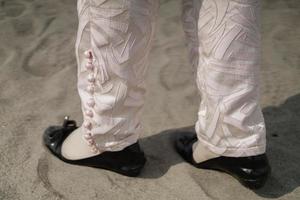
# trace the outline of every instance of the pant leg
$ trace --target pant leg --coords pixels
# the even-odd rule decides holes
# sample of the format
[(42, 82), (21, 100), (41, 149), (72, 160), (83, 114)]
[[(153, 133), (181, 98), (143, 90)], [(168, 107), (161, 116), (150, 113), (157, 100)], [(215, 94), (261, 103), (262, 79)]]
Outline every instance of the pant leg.
[(201, 96), (201, 100), (198, 115), (198, 120), (195, 127), (200, 144), (205, 146), (213, 152), (221, 155), (235, 157), (256, 155), (264, 153), (266, 148), (265, 129), (265, 125), (260, 105), (260, 63), (261, 47), (260, 24), (260, 0), (203, 0), (201, 6), (199, 13), (198, 27), (199, 49), (199, 61), (197, 71), (197, 83)]
[(76, 44), (76, 55), (78, 67), (78, 90), (81, 100), (82, 105), (84, 134), (83, 138), (92, 148), (95, 153), (105, 151), (118, 151), (136, 142), (142, 129), (140, 122), (140, 117), (144, 101), (145, 91), (145, 78), (148, 62), (148, 56), (154, 31), (155, 21), (158, 5), (157, 0), (78, 0), (77, 5), (78, 16), (79, 20)]

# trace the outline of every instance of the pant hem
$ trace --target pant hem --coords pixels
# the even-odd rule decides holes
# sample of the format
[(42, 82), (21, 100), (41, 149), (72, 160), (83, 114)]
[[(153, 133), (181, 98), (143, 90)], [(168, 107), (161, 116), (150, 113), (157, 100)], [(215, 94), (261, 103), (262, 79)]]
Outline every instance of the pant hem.
[(263, 154), (266, 152), (266, 145), (255, 146), (249, 147), (236, 148), (230, 147), (219, 147), (212, 144), (198, 137), (198, 140), (200, 144), (201, 144), (212, 152), (221, 156), (234, 157), (239, 157), (254, 156), (258, 155)]
[(118, 151), (120, 151), (133, 144), (137, 142), (139, 138), (139, 136), (138, 134), (134, 134), (121, 141), (115, 142), (114, 143), (114, 144), (103, 143), (100, 145), (101, 144), (97, 144), (98, 147), (101, 152), (109, 151), (113, 152)]

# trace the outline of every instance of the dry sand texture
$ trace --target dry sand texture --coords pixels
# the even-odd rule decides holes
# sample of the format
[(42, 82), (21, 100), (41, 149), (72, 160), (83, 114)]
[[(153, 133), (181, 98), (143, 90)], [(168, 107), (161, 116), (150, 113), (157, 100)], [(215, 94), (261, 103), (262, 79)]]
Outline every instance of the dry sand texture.
[(182, 161), (174, 151), (170, 142), (171, 129), (188, 127), (195, 123), (199, 99), (192, 71), (187, 59), (187, 54), (180, 22), (180, 0), (162, 0), (156, 38), (152, 51), (148, 77), (149, 92), (143, 119), (145, 130), (141, 143), (148, 156), (148, 162), (141, 177), (136, 179), (124, 177), (107, 171), (67, 165), (48, 154), (41, 144), (41, 135), (44, 128), (51, 124), (60, 123), (64, 115), (68, 114), (77, 120), (81, 121), (80, 103), (76, 88), (76, 66), (74, 48), (77, 21), (75, 0), (0, 0), (0, 200), (67, 199), (71, 200), (122, 199), (169, 200), (244, 199), (300, 199), (300, 55), (299, 51), (300, 41), (300, 0), (263, 0), (263, 28), (262, 103), (268, 131), (268, 151), (273, 173), (265, 188), (255, 192), (246, 189), (228, 175), (216, 172), (195, 169)]

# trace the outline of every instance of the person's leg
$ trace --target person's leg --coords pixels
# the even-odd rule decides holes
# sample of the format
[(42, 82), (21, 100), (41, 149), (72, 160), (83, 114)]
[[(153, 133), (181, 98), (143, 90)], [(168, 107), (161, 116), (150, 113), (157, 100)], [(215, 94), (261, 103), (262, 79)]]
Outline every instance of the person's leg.
[[(202, 3), (202, 1), (196, 0), (182, 0), (182, 17), (183, 29), (185, 33), (187, 46), (189, 51), (189, 59), (192, 66), (193, 71), (197, 72), (199, 61), (199, 44), (198, 28), (199, 14)], [(198, 162), (204, 161), (214, 157), (218, 157), (218, 155), (210, 151), (202, 145), (197, 145), (197, 141), (193, 146), (194, 152), (194, 159)], [(195, 77), (197, 80), (197, 75), (195, 72)]]
[(203, 145), (211, 151), (219, 155), (235, 157), (259, 155), (265, 153), (266, 145), (266, 132), (264, 120), (260, 106), (260, 56), (261, 52), (260, 19), (260, 0), (204, 0), (201, 7), (198, 27), (198, 31), (200, 43), (200, 57), (197, 75), (197, 84), (201, 94), (201, 102), (198, 114), (198, 120), (195, 127), (199, 141), (199, 145)]
[(51, 152), (64, 161), (71, 163), (109, 169), (127, 174), (128, 169), (123, 165), (129, 163), (131, 170), (131, 175), (138, 171), (134, 163), (141, 158), (142, 165), (145, 159), (140, 151), (137, 141), (142, 130), (140, 119), (145, 97), (145, 78), (148, 62), (148, 57), (154, 32), (156, 17), (159, 5), (158, 0), (78, 0), (77, 7), (79, 21), (76, 44), (76, 55), (78, 67), (78, 90), (80, 97), (84, 123), (77, 129), (75, 122), (65, 119), (63, 126), (51, 126), (44, 132), (44, 142)]
[[(260, 0), (202, 0), (199, 12), (198, 28), (199, 52), (199, 60), (197, 68), (197, 85), (200, 91), (201, 99), (198, 115), (198, 120), (195, 126), (197, 138), (188, 136), (177, 141), (179, 152), (185, 152), (187, 157), (186, 149), (188, 145), (193, 145), (192, 156), (188, 159), (196, 165), (203, 168), (212, 168), (207, 163), (214, 161), (214, 166), (217, 160), (221, 164), (225, 163), (222, 170), (229, 170), (226, 168), (228, 163), (235, 164), (238, 169), (242, 157), (252, 159), (242, 160), (244, 163), (249, 161), (250, 165), (255, 168), (256, 166), (251, 164), (251, 160), (255, 161), (257, 156), (261, 159), (261, 164), (257, 162), (264, 170), (264, 181), (265, 176), (268, 172), (268, 164), (264, 157), (258, 155), (264, 155), (266, 148), (266, 132), (264, 120), (260, 106), (260, 56), (261, 52), (260, 17)], [(240, 176), (243, 171), (235, 172), (230, 171), (232, 174), (242, 172), (234, 175)], [(226, 158), (236, 158), (229, 161)], [(252, 167), (249, 171), (253, 172)], [(247, 176), (250, 174), (243, 174)]]
[(145, 77), (148, 61), (148, 56), (154, 31), (154, 25), (158, 4), (157, 0), (152, 1), (142, 0), (109, 0), (105, 1), (95, 0), (78, 0), (78, 10), (79, 22), (76, 46), (76, 54), (78, 65), (78, 89), (82, 104), (83, 117), (84, 121), (83, 125), (67, 138), (62, 147), (62, 152), (64, 156), (70, 159), (78, 159), (99, 154), (105, 151), (119, 151), (136, 142), (142, 130), (140, 122), (140, 116), (144, 102), (145, 88)]

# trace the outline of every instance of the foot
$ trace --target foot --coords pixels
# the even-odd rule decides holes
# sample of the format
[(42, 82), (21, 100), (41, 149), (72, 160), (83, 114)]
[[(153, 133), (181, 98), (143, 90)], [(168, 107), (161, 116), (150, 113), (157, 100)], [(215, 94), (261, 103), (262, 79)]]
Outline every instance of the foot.
[(63, 161), (70, 164), (92, 167), (104, 169), (112, 171), (124, 175), (134, 177), (139, 175), (146, 161), (144, 154), (140, 147), (138, 142), (129, 146), (124, 149), (120, 151), (112, 152), (105, 151), (98, 155), (82, 159), (72, 160), (68, 159), (63, 156), (61, 151), (62, 145), (64, 141), (74, 130), (78, 128), (75, 121), (70, 120), (66, 118), (62, 126), (51, 126), (46, 129), (43, 136), (43, 140), (44, 144), (51, 153), (58, 158)]
[(98, 151), (93, 151), (93, 149), (83, 137), (84, 135), (84, 131), (82, 127), (80, 127), (76, 129), (70, 134), (68, 136), (64, 141), (62, 144), (61, 149), (61, 153), (63, 157), (68, 159), (71, 160), (75, 160), (82, 159), (98, 155), (102, 152)]
[(268, 162), (267, 156), (264, 154), (255, 156), (243, 157), (229, 157), (221, 156), (204, 161), (199, 163), (194, 160), (193, 155), (193, 144), (197, 141), (197, 137), (195, 133), (189, 132), (178, 134), (175, 143), (175, 147), (178, 153), (188, 162), (194, 166), (198, 168), (215, 170), (224, 172), (232, 176), (245, 186), (251, 189), (258, 189), (262, 187), (265, 183), (269, 174), (270, 174), (271, 169)]
[(220, 157), (220, 155), (213, 152), (208, 149), (198, 141), (196, 142), (194, 142), (192, 147), (193, 151), (193, 160), (197, 163), (203, 162), (210, 159), (218, 157)]

